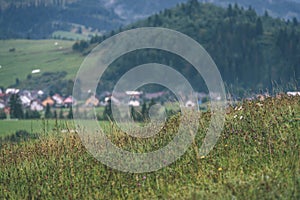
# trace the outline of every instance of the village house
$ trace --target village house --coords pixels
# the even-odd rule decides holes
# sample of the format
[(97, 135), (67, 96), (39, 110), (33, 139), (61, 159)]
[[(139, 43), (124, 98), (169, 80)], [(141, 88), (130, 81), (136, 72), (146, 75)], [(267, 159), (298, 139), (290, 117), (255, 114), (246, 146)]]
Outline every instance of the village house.
[(31, 102), (30, 109), (30, 110), (35, 111), (43, 111), (43, 109), (44, 109), (42, 104), (41, 104), (39, 100), (34, 100)]
[(25, 107), (29, 107), (31, 102), (31, 100), (28, 96), (24, 95), (21, 95), (20, 98), (21, 102), (24, 108)]
[(0, 99), (0, 109), (4, 109), (5, 108), (5, 104), (4, 100)]
[(137, 107), (140, 106), (141, 102), (140, 101), (141, 96), (143, 93), (144, 92), (134, 91), (127, 91), (125, 92), (130, 98), (130, 99), (128, 103), (129, 106)]
[(71, 107), (72, 105), (76, 105), (77, 102), (76, 101), (72, 96), (67, 97), (64, 101), (65, 102), (63, 102), (65, 107)]
[(128, 104), (130, 106), (136, 107), (140, 106), (140, 102), (138, 100), (134, 99), (132, 100), (130, 100)]
[(109, 100), (110, 101), (116, 105), (120, 105), (121, 103), (119, 99), (111, 95), (108, 96), (104, 98), (104, 102), (100, 102), (100, 105), (103, 106), (107, 106), (109, 104)]
[(58, 94), (56, 94), (52, 96), (52, 98), (55, 102), (55, 107), (62, 107), (64, 105), (64, 101), (63, 97), (62, 97)]
[(43, 91), (39, 90), (40, 91), (36, 90), (29, 91), (30, 93), (31, 100), (32, 99), (41, 99), (43, 97), (44, 93)]
[(7, 88), (5, 92), (7, 95), (10, 94), (18, 94), (20, 90), (19, 89), (11, 88)]
[(165, 95), (166, 92), (157, 92), (155, 93), (146, 93), (144, 97), (146, 98), (144, 99), (148, 99), (148, 100), (160, 98), (164, 95)]
[(93, 94), (91, 97), (86, 100), (85, 105), (85, 106), (89, 106), (87, 107), (92, 106), (98, 106), (99, 105), (99, 101)]
[(42, 103), (42, 104), (45, 108), (46, 107), (48, 103), (50, 107), (51, 105), (52, 107), (55, 103), (55, 102), (51, 97), (47, 97), (47, 99), (45, 99)]

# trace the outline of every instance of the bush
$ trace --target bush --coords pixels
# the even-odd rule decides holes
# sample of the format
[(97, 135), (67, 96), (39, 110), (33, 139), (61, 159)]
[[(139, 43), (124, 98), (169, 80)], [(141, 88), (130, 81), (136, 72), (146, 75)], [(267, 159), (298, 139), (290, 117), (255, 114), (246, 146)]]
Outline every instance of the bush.
[(89, 43), (83, 40), (82, 39), (79, 43), (78, 40), (72, 47), (73, 50), (76, 51), (82, 52), (89, 47)]
[(6, 119), (6, 112), (5, 114), (4, 110), (1, 109), (0, 112), (0, 119)]
[(25, 118), (28, 119), (40, 119), (41, 117), (41, 116), (40, 112), (36, 111), (26, 110), (25, 114)]
[(16, 142), (27, 141), (27, 140), (36, 138), (36, 136), (29, 133), (25, 130), (19, 130), (17, 131), (16, 132), (16, 133), (12, 135), (5, 139), (7, 141)]

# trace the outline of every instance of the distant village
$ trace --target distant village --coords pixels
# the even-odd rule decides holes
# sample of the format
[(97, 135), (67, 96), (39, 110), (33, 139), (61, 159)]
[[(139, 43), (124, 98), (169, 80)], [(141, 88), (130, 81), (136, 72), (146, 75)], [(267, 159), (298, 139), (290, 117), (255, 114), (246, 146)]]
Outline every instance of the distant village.
[[(117, 93), (113, 96), (108, 92), (104, 92), (99, 95), (92, 95), (84, 102), (79, 102), (71, 96), (64, 97), (59, 94), (47, 95), (44, 91), (40, 90), (22, 90), (15, 88), (9, 88), (0, 90), (0, 111), (6, 115), (6, 117), (2, 116), (0, 118), (5, 119), (11, 114), (11, 106), (10, 102), (13, 95), (18, 95), (19, 102), (22, 106), (23, 112), (28, 111), (43, 113), (45, 113), (47, 106), (54, 110), (61, 109), (70, 108), (74, 105), (79, 104), (89, 107), (103, 107), (108, 106), (109, 102), (113, 102), (117, 104), (124, 103), (124, 99), (130, 99), (126, 102), (129, 106), (136, 107), (140, 107), (145, 102), (155, 101), (161, 103), (165, 101), (170, 98), (170, 94), (164, 91), (153, 93), (145, 93), (137, 91), (127, 91), (124, 93)], [(203, 93), (199, 93), (199, 102), (194, 102), (187, 100), (185, 106), (192, 107), (199, 103), (201, 104), (203, 99), (204, 101), (208, 94)]]
[[(78, 103), (76, 99), (71, 96), (64, 97), (59, 94), (47, 95), (44, 91), (40, 90), (22, 90), (15, 88), (8, 88), (6, 89), (0, 89), (0, 119), (6, 119), (10, 116), (11, 112), (11, 106), (10, 101), (12, 95), (17, 95), (20, 103), (24, 112), (27, 111), (43, 113), (47, 112), (47, 107), (55, 110), (60, 109), (70, 108)], [(144, 102), (148, 102), (153, 101), (163, 104), (164, 101), (170, 101), (170, 96), (169, 92), (164, 91), (153, 93), (145, 93), (138, 91), (127, 91), (124, 93), (115, 93), (113, 97), (110, 92), (104, 92), (99, 95), (92, 95), (84, 102), (80, 102), (80, 104), (89, 107), (105, 107), (111, 102), (118, 104), (125, 103), (124, 99), (130, 99), (126, 102), (129, 106), (136, 107), (140, 107)], [(193, 107), (197, 105), (200, 105), (210, 100), (209, 98), (216, 100), (220, 99), (220, 95), (216, 94), (197, 93), (198, 102), (194, 102), (188, 99), (185, 99), (185, 107)], [(252, 98), (248, 98), (248, 100), (252, 100), (257, 99), (262, 101), (270, 95), (265, 94), (263, 95), (257, 95)], [(293, 96), (299, 95), (300, 97), (300, 92), (287, 92), (288, 95)]]

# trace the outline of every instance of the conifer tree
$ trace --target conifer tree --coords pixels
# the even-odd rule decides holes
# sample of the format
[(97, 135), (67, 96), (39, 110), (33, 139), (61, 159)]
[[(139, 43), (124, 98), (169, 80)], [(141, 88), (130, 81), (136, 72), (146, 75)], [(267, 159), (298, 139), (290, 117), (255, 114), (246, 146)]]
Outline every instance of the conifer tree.
[(12, 94), (9, 101), (10, 110), (10, 114), (11, 118), (13, 118), (22, 119), (24, 116), (22, 105), (20, 98), (18, 94)]
[(52, 114), (50, 105), (48, 104), (47, 104), (45, 112), (45, 118), (48, 119), (52, 118)]

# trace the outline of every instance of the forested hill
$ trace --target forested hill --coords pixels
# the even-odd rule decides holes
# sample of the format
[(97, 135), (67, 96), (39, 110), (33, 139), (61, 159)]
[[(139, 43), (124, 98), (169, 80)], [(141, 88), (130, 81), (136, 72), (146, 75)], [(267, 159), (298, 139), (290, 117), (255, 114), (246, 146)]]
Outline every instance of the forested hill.
[[(254, 10), (250, 8), (245, 9), (234, 5), (225, 9), (209, 4), (205, 4), (199, 3), (195, 0), (191, 0), (186, 4), (181, 4), (174, 8), (152, 16), (145, 20), (140, 21), (127, 28), (142, 27), (164, 27), (174, 29), (186, 34), (198, 41), (210, 54), (216, 63), (226, 84), (235, 88), (251, 89), (256, 90), (270, 88), (279, 85), (285, 89), (295, 89), (297, 84), (299, 87), (300, 75), (300, 26), (297, 20), (287, 21), (271, 18), (267, 13), (263, 16), (258, 16)], [(130, 59), (124, 59), (119, 64), (121, 72), (119, 73), (124, 73), (129, 67), (138, 64), (143, 63), (142, 56), (134, 56)], [(192, 70), (181, 63), (176, 66), (176, 61), (166, 61), (166, 64), (172, 64), (179, 69), (185, 68), (186, 75), (190, 77), (197, 84), (197, 77), (194, 77)], [(94, 37), (91, 42), (99, 42), (104, 38), (98, 37)], [(113, 74), (107, 73), (107, 80), (113, 79)], [(157, 55), (153, 54), (154, 60)]]
[(6, 0), (2, 0), (0, 8), (0, 39), (15, 38), (42, 39), (40, 38), (51, 38), (53, 32), (58, 31), (75, 32), (81, 34), (82, 30), (86, 30), (89, 33), (101, 33), (110, 30), (116, 29), (124, 24), (124, 20), (111, 10), (107, 8), (97, 0), (30, 0), (20, 1), (16, 0), (12, 3)]
[[(84, 35), (86, 38), (90, 35), (104, 33), (128, 24), (135, 22), (140, 19), (143, 19), (164, 9), (173, 7), (177, 4), (186, 2), (189, 0), (0, 0), (0, 39), (15, 38), (29, 38), (33, 39), (50, 38), (57, 35), (55, 32), (70, 32)], [(218, 6), (227, 7), (229, 3), (236, 3), (245, 7), (251, 6), (262, 15), (267, 10), (271, 16), (293, 20), (293, 17), (300, 19), (300, 4), (299, 0), (243, 0), (199, 0), (199, 2), (210, 2)], [(65, 37), (70, 39), (75, 37)]]
[(36, 39), (47, 38), (51, 38), (53, 33), (57, 31), (61, 31), (87, 35), (100, 34), (116, 29), (122, 26), (127, 25), (140, 19), (145, 18), (161, 10), (175, 6), (176, 4), (188, 0), (169, 0), (165, 1), (155, 0), (146, 1), (142, 0), (0, 0), (0, 39), (21, 38)]
[(229, 3), (234, 4), (234, 3), (238, 3), (238, 5), (246, 7), (252, 6), (259, 14), (262, 14), (267, 10), (271, 16), (276, 17), (287, 19), (291, 19), (295, 17), (299, 19), (300, 19), (300, 1), (298, 0), (202, 0), (202, 2), (204, 1), (214, 3), (215, 5), (219, 5), (227, 7)]

